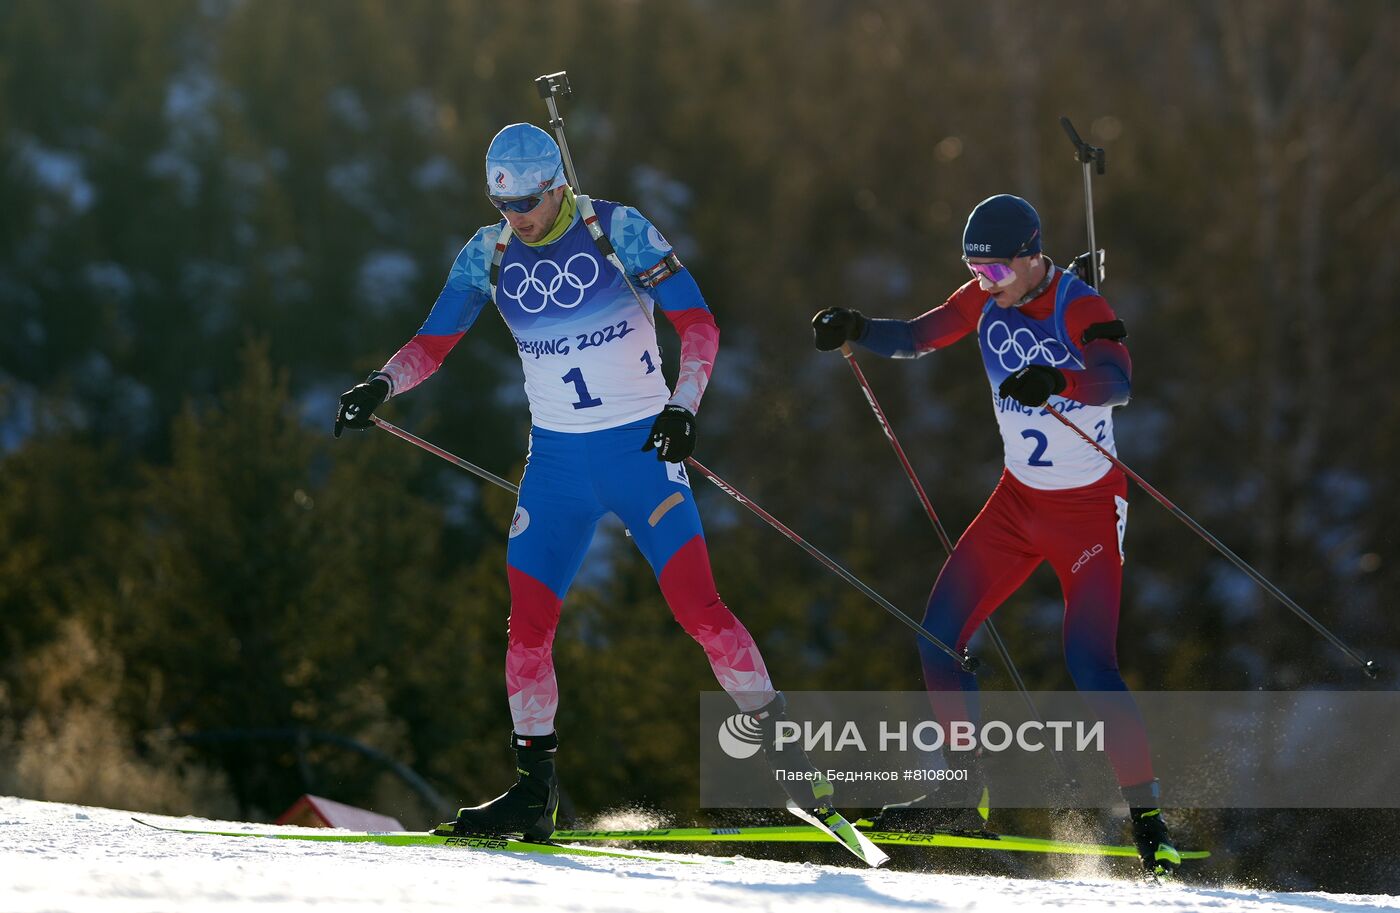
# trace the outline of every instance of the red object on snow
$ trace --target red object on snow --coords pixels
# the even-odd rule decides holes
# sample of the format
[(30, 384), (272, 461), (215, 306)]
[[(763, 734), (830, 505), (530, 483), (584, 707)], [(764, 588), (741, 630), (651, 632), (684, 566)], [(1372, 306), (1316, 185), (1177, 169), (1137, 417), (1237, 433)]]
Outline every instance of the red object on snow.
[(359, 831), (382, 832), (403, 831), (404, 827), (397, 819), (309, 794), (300, 797), (276, 819), (275, 824), (307, 827), (340, 828)]

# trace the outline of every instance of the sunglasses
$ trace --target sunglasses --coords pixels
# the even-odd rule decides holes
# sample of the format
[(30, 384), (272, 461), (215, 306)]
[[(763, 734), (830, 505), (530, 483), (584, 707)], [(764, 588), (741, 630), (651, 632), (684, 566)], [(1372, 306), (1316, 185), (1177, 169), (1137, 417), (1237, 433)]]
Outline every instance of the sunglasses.
[(539, 206), (543, 201), (547, 192), (520, 197), (507, 198), (489, 197), (491, 203), (500, 211), (522, 214), (529, 213)]
[(979, 284), (986, 289), (1003, 287), (1012, 283), (1015, 279), (1015, 273), (1011, 266), (1009, 261), (984, 263), (970, 263), (965, 256), (964, 261), (972, 274), (979, 280)]
[(1016, 275), (1011, 265), (1011, 261), (1025, 254), (1039, 234), (1038, 228), (1008, 260), (983, 263), (971, 263), (966, 255), (961, 258), (984, 289), (1005, 287), (1015, 281)]

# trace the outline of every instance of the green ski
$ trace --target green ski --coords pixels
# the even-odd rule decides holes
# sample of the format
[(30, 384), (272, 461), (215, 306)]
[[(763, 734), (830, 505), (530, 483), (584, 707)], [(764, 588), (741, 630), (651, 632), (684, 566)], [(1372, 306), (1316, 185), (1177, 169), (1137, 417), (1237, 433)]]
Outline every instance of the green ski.
[(164, 827), (133, 817), (136, 822), (159, 831), (191, 835), (256, 838), (353, 844), (360, 843), (393, 846), (438, 846), (459, 849), (545, 855), (561, 855), (614, 858), (653, 862), (678, 862), (686, 864), (700, 864), (698, 860), (643, 855), (624, 850), (607, 850), (561, 845), (557, 842), (539, 843), (504, 837), (479, 835), (443, 836), (417, 832), (301, 833), (229, 831)]
[(790, 799), (786, 806), (788, 811), (813, 827), (812, 834), (821, 834), (837, 842), (854, 855), (873, 868), (877, 868), (888, 862), (889, 857), (875, 845), (840, 813), (828, 806), (809, 810), (801, 808)]
[[(543, 855), (565, 855), (621, 858), (646, 861), (697, 864), (697, 860), (642, 855), (622, 850), (605, 850), (565, 844), (609, 841), (643, 843), (679, 842), (700, 843), (828, 843), (834, 837), (825, 830), (806, 825), (699, 828), (665, 828), (634, 830), (555, 830), (549, 843), (539, 843), (498, 836), (441, 836), (418, 832), (338, 834), (259, 832), (163, 827), (133, 817), (144, 826), (170, 833), (344, 843), (366, 843), (391, 846), (432, 846)], [(864, 840), (877, 845), (1136, 858), (1136, 849), (1131, 846), (1081, 843), (1006, 835), (981, 835), (958, 833), (918, 833), (875, 831), (862, 826), (868, 822), (857, 822), (857, 831)], [(1211, 856), (1208, 850), (1185, 850), (1180, 852), (1183, 860), (1201, 860)]]
[[(968, 849), (1137, 858), (1136, 849), (1132, 846), (1082, 843), (1007, 835), (982, 835), (958, 833), (915, 833), (878, 831), (859, 826), (866, 822), (857, 822), (858, 832), (875, 844), (882, 845)], [(557, 841), (580, 842), (593, 841), (670, 842), (825, 842), (832, 838), (808, 826), (774, 826), (697, 828), (666, 828), (639, 830), (602, 831), (574, 830), (556, 831), (550, 839)], [(1208, 850), (1181, 851), (1182, 860), (1198, 860), (1210, 857)]]

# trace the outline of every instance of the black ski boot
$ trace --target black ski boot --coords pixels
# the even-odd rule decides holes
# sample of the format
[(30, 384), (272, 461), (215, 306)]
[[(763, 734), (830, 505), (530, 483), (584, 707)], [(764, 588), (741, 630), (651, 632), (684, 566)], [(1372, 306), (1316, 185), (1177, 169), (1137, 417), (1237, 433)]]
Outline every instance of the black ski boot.
[(1171, 876), (1180, 865), (1181, 857), (1173, 842), (1162, 816), (1159, 783), (1155, 779), (1151, 782), (1123, 788), (1122, 793), (1129, 806), (1129, 819), (1133, 837), (1146, 877), (1154, 880)]
[(967, 779), (932, 780), (931, 792), (909, 802), (885, 806), (873, 820), (874, 830), (921, 833), (948, 832), (985, 835), (990, 811), (989, 792), (981, 755), (976, 752), (944, 752), (949, 772), (967, 770)]
[(766, 705), (750, 714), (760, 728), (764, 754), (783, 788), (796, 805), (808, 811), (832, 810), (834, 805), (834, 786), (812, 763), (800, 745), (790, 743), (780, 750), (776, 744), (778, 723), (787, 720), (787, 702), (782, 692), (776, 692), (774, 699)]
[(517, 782), (501, 796), (479, 806), (460, 809), (455, 820), (438, 826), (432, 833), (440, 835), (461, 835), (468, 834), (501, 835), (520, 834), (525, 840), (544, 841), (554, 832), (559, 802), (559, 791), (555, 768), (555, 754), (558, 744), (557, 734), (552, 733), (546, 736), (521, 736), (512, 732), (512, 744), (517, 756)]

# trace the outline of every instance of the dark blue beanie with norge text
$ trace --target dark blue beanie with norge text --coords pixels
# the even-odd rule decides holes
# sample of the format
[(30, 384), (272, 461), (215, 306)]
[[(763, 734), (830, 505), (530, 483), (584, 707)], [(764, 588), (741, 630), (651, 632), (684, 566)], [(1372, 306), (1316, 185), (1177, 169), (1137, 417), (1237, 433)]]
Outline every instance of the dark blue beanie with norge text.
[(1038, 254), (1041, 250), (1040, 222), (1037, 212), (1025, 199), (1009, 194), (998, 194), (984, 200), (974, 208), (968, 218), (963, 237), (964, 255), (968, 257), (984, 257), (1001, 259)]

